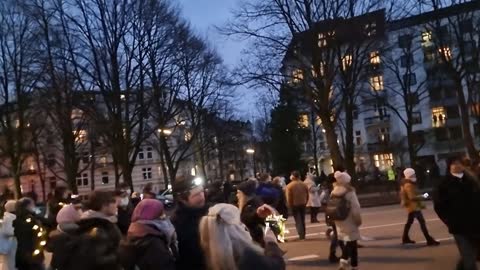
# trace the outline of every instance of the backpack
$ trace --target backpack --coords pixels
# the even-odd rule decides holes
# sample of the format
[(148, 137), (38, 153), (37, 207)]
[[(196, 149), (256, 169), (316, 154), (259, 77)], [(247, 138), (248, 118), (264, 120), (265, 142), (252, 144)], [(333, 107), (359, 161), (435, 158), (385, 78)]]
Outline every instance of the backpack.
[(350, 212), (351, 208), (350, 202), (346, 199), (345, 195), (341, 196), (331, 195), (328, 201), (327, 205), (325, 209), (325, 214), (332, 220), (337, 221), (341, 221), (345, 220), (348, 216)]

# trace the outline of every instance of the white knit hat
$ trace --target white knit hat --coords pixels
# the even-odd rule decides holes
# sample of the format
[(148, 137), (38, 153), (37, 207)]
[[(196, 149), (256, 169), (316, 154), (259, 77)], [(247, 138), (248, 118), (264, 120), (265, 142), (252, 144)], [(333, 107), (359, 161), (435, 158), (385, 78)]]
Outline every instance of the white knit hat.
[(335, 177), (337, 183), (344, 185), (350, 183), (351, 179), (351, 177), (348, 173), (344, 172), (337, 171), (334, 173), (334, 177)]
[(403, 172), (404, 175), (406, 179), (413, 180), (411, 181), (416, 181), (416, 178), (412, 178), (412, 176), (414, 176), (416, 174), (414, 169), (410, 168), (406, 168)]

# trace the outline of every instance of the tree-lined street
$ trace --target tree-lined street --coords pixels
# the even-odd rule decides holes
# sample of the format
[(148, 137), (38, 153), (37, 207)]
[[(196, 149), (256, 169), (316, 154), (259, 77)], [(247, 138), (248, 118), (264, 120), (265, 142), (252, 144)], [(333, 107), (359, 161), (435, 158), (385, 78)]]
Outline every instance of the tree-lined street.
[[(453, 238), (433, 210), (433, 205), (429, 203), (424, 213), (428, 228), (433, 236), (442, 243), (437, 247), (427, 247), (417, 222), (412, 226), (411, 237), (418, 244), (405, 246), (401, 244), (401, 237), (406, 219), (406, 211), (397, 205), (378, 207), (363, 209), (362, 215), (363, 221), (361, 231), (365, 241), (360, 242), (365, 247), (358, 250), (361, 269), (375, 270), (379, 269), (400, 270), (408, 269), (413, 270), (427, 270), (431, 269), (446, 270), (454, 270), (459, 256)], [(287, 238), (288, 242), (281, 246), (287, 252), (288, 264), (287, 269), (291, 270), (312, 269), (337, 269), (339, 265), (328, 263), (328, 254), (330, 241), (326, 239), (325, 234), (326, 226), (324, 222), (317, 224), (307, 223), (307, 241), (298, 241), (293, 220), (290, 218), (287, 225), (290, 232)], [(323, 214), (319, 214), (319, 219), (323, 221)], [(339, 249), (337, 255), (341, 254)]]

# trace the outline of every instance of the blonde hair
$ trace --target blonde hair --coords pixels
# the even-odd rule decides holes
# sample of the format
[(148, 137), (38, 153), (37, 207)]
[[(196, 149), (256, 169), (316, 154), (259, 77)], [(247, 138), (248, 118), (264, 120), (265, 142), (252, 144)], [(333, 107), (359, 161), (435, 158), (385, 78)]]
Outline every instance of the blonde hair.
[(242, 256), (243, 252), (247, 249), (253, 250), (259, 254), (263, 254), (263, 249), (254, 243), (245, 225), (240, 222), (240, 212), (238, 208), (229, 204), (217, 204), (209, 209), (209, 213), (201, 219), (199, 230), (200, 230), (200, 236), (201, 246), (206, 258), (210, 270), (237, 270), (237, 264), (236, 260)]

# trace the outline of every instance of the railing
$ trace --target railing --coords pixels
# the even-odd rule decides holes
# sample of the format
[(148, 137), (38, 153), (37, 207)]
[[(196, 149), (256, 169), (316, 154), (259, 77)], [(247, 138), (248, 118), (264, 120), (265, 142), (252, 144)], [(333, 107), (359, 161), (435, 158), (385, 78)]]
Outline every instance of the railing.
[(386, 123), (390, 121), (390, 115), (386, 115), (382, 116), (378, 116), (366, 118), (364, 120), (365, 125), (368, 126), (384, 123)]

